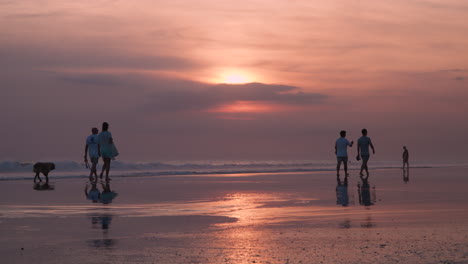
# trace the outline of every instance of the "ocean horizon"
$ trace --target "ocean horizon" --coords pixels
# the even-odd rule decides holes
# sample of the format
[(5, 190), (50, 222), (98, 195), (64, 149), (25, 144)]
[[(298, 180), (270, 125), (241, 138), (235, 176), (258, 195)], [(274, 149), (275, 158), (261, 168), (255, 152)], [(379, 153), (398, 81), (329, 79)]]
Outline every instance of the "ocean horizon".
[[(231, 174), (279, 173), (328, 171), (332, 172), (336, 170), (336, 161), (332, 160), (197, 160), (177, 161), (129, 162), (116, 160), (111, 162), (111, 177), (123, 178), (142, 177), (194, 175)], [(35, 162), (29, 161), (23, 161), (5, 160), (0, 162), (0, 181), (23, 180), (30, 180), (33, 175), (32, 168)], [(50, 173), (51, 179), (68, 179), (85, 178), (89, 176), (89, 169), (87, 169), (84, 162), (72, 160), (60, 160), (53, 161), (56, 165), (56, 169)], [(468, 162), (459, 161), (445, 162), (437, 162), (423, 161), (421, 162), (413, 162), (410, 167), (413, 168), (429, 168), (462, 167), (468, 166)], [(370, 169), (376, 170), (400, 168), (403, 165), (398, 161), (376, 161), (370, 163)], [(361, 167), (359, 162), (349, 160), (349, 167), (350, 171), (357, 170)], [(98, 165), (99, 170), (102, 165), (102, 160)]]

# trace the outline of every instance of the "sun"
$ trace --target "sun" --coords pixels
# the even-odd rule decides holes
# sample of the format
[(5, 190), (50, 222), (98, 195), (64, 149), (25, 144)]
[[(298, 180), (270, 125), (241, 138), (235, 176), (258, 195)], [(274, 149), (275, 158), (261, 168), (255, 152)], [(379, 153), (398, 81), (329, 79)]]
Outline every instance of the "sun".
[(241, 84), (248, 83), (253, 81), (251, 74), (245, 72), (240, 70), (223, 70), (219, 75), (218, 82), (220, 83), (235, 84)]
[(233, 84), (238, 84), (247, 83), (248, 81), (246, 77), (241, 75), (235, 74), (230, 74), (232, 75), (227, 75), (224, 79), (224, 83)]

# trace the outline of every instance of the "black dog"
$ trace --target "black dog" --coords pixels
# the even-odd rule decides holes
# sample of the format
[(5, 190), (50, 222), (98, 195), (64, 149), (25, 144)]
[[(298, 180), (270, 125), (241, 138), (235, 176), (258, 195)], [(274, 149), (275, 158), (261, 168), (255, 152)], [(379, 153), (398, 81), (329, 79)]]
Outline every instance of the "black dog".
[(36, 178), (38, 178), (41, 183), (42, 181), (40, 177), (40, 173), (41, 173), (45, 176), (46, 180), (46, 184), (47, 183), (49, 182), (48, 177), (49, 172), (55, 169), (55, 165), (54, 163), (46, 162), (48, 163), (38, 162), (34, 164), (33, 168), (33, 172), (37, 173), (36, 174), (34, 178), (34, 182), (36, 182)]

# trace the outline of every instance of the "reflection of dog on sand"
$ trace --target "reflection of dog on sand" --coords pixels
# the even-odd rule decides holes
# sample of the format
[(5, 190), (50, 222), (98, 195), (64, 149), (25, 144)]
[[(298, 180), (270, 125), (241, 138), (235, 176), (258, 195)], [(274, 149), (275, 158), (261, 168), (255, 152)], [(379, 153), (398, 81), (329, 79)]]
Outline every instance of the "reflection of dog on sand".
[(49, 190), (53, 190), (55, 189), (54, 186), (48, 183), (34, 183), (33, 189), (38, 191)]
[(36, 178), (38, 178), (41, 183), (42, 181), (40, 177), (40, 173), (41, 173), (45, 176), (46, 180), (46, 184), (47, 183), (49, 182), (48, 177), (49, 172), (55, 169), (55, 165), (54, 163), (46, 162), (48, 163), (38, 162), (34, 164), (33, 168), (33, 172), (37, 173), (36, 174), (34, 178), (34, 182), (36, 182)]

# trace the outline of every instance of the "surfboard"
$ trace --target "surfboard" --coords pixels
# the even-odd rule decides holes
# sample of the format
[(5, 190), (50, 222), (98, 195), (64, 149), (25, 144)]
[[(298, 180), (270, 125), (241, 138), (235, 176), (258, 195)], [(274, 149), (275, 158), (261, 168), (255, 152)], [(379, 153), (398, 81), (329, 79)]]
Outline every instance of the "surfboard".
[(119, 153), (115, 145), (116, 144), (110, 144), (110, 153), (112, 158), (114, 158), (119, 155)]

